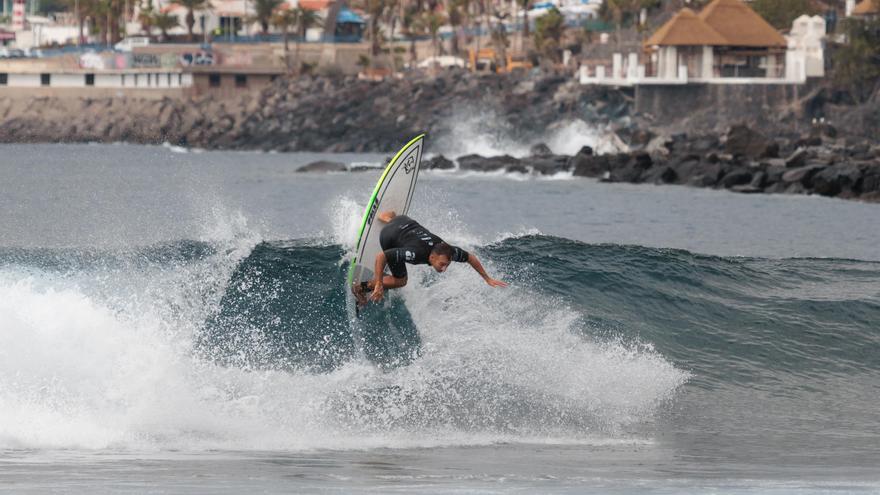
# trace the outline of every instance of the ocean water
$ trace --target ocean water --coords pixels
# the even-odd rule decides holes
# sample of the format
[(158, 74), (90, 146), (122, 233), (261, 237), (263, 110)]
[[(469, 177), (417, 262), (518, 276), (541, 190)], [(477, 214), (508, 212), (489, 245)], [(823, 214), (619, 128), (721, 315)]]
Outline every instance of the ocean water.
[(317, 175), (295, 173), (297, 166), (319, 158), (379, 165), (385, 156), (211, 152), (127, 145), (5, 145), (0, 148), (0, 490), (16, 493), (68, 492), (121, 493), (361, 492), (772, 493), (880, 493), (880, 206), (825, 198), (743, 195), (670, 186), (602, 184), (579, 178), (425, 172), (411, 214), (447, 240), (475, 252), (492, 274), (511, 283), (508, 289), (491, 289), (464, 265), (439, 276), (424, 267), (410, 268), (411, 283), (356, 319), (344, 289), (346, 261), (378, 171)]

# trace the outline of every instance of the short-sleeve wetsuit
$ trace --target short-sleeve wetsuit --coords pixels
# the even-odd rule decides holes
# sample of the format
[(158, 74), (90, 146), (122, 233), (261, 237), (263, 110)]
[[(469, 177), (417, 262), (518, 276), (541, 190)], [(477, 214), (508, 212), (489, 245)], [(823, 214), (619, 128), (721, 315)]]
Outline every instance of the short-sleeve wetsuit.
[[(380, 234), (380, 244), (384, 252), (389, 269), (395, 278), (402, 278), (408, 276), (405, 263), (416, 264), (428, 264), (428, 259), (433, 247), (444, 241), (430, 232), (417, 222), (404, 215), (397, 215), (383, 229)], [(469, 258), (468, 252), (452, 245), (453, 253), (450, 261), (459, 262), (467, 262)]]

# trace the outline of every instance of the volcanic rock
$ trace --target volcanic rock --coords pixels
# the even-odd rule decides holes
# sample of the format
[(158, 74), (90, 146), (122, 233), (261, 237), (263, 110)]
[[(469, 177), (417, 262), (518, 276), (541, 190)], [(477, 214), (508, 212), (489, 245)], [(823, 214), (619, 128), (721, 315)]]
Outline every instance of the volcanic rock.
[(330, 161), (317, 161), (308, 164), (296, 169), (296, 172), (316, 172), (320, 173), (335, 172), (343, 172), (348, 170), (347, 165), (343, 163)]

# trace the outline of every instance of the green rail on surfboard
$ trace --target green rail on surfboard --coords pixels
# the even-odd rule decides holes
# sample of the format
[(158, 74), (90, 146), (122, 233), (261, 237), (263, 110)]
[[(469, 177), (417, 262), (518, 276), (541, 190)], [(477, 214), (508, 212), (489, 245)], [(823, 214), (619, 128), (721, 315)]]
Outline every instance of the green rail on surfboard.
[(348, 276), (349, 286), (373, 279), (373, 261), (381, 248), (379, 242), (380, 227), (372, 228), (378, 211), (392, 210), (401, 215), (407, 214), (414, 193), (424, 146), (425, 134), (420, 134), (411, 140), (397, 152), (385, 168), (373, 191), (365, 210), (357, 241), (355, 253), (350, 265)]

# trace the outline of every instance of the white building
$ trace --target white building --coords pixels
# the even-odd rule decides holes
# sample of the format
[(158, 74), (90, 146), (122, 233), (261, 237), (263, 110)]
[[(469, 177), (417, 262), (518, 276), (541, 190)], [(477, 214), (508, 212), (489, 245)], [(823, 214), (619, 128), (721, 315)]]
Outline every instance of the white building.
[[(824, 21), (819, 26), (808, 17), (806, 24), (798, 24), (796, 32), (789, 41), (741, 0), (714, 0), (697, 13), (685, 7), (644, 41), (644, 53), (614, 54), (610, 68), (601, 64), (594, 67), (581, 66), (579, 76), (581, 83), (615, 85), (708, 83), (713, 84), (780, 84), (803, 83), (807, 77), (821, 72), (824, 65), (821, 41), (825, 30)], [(812, 65), (807, 69), (808, 59)]]
[(790, 33), (787, 37), (788, 45), (788, 51), (787, 56), (790, 61), (799, 60), (803, 61), (806, 77), (824, 77), (824, 41), (826, 33), (826, 21), (821, 17), (803, 15), (794, 20)]

